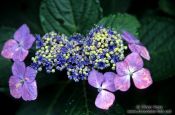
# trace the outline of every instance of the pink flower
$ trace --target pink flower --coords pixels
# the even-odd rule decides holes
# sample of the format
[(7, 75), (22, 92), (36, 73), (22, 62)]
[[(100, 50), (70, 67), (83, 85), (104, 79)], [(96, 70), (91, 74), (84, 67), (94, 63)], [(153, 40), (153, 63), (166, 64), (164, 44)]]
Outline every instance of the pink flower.
[(111, 92), (115, 92), (116, 90), (114, 84), (114, 79), (116, 75), (115, 73), (111, 72), (107, 72), (104, 74), (101, 73), (95, 70), (92, 70), (89, 75), (88, 78), (88, 83), (92, 86), (98, 89), (99, 93), (96, 98), (95, 103), (96, 107), (100, 108), (101, 109), (105, 109), (105, 110), (109, 109), (110, 105), (111, 107), (115, 99), (115, 95)]
[(21, 98), (21, 96), (24, 100), (28, 101), (26, 100), (35, 100), (37, 97), (37, 87), (35, 79), (37, 73), (38, 72), (30, 67), (25, 67), (25, 66), (24, 62), (14, 62), (13, 66), (12, 67), (12, 71), (13, 75), (10, 77), (9, 82), (10, 93), (13, 97), (17, 98)]
[(150, 60), (150, 56), (148, 50), (145, 48), (147, 47), (145, 47), (142, 45), (141, 45), (140, 41), (131, 34), (129, 32), (123, 31), (122, 36), (123, 39), (127, 42), (128, 42), (128, 46), (131, 51), (134, 52), (138, 53), (139, 55), (148, 60)]
[(31, 33), (30, 35), (30, 31), (27, 25), (25, 24), (23, 24), (15, 33), (13, 37), (15, 38), (13, 39), (9, 39), (5, 44), (1, 53), (1, 55), (5, 58), (9, 59), (13, 59), (15, 61), (22, 61), (27, 57), (28, 53), (28, 49), (30, 49), (31, 48), (33, 43), (35, 40), (34, 36)]
[(152, 84), (153, 81), (152, 80), (151, 75), (148, 69), (143, 68), (143, 62), (142, 58), (137, 54), (139, 53), (131, 53), (126, 57), (124, 61), (118, 62), (116, 64), (116, 68), (117, 74), (114, 80), (115, 87), (117, 90), (126, 91), (130, 88), (130, 78), (132, 78), (135, 85), (138, 89), (144, 89), (148, 87)]

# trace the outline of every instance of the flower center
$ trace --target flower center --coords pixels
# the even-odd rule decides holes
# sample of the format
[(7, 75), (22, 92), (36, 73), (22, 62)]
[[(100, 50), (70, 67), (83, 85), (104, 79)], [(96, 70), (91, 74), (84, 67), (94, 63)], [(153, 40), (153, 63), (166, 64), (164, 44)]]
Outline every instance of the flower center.
[(100, 87), (98, 88), (98, 92), (100, 92), (104, 89), (101, 87)]
[(19, 81), (16, 85), (15, 84), (16, 88), (18, 88), (22, 85), (24, 84), (24, 80), (20, 80), (20, 83)]

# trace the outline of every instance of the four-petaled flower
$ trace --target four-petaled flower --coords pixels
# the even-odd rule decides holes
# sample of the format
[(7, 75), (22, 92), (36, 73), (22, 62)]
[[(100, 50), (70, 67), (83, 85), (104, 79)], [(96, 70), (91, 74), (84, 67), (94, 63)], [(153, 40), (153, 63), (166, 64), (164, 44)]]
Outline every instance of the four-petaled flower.
[(138, 89), (144, 89), (151, 85), (153, 81), (152, 80), (151, 75), (148, 69), (143, 68), (143, 62), (142, 58), (137, 54), (139, 53), (132, 53), (130, 54), (126, 57), (124, 61), (118, 62), (116, 64), (116, 68), (117, 74), (114, 80), (114, 82), (116, 89), (123, 91), (127, 91), (130, 87), (130, 78), (131, 76), (133, 80), (135, 85)]
[(122, 37), (128, 44), (129, 49), (133, 52), (136, 52), (137, 53), (147, 60), (150, 60), (150, 56), (148, 51), (147, 48), (142, 45), (140, 41), (131, 34), (125, 31), (123, 31), (122, 36)]
[(96, 106), (101, 109), (105, 109), (105, 110), (109, 109), (110, 105), (111, 107), (115, 99), (115, 95), (112, 93), (110, 92), (115, 92), (116, 90), (114, 84), (114, 79), (116, 75), (116, 74), (112, 72), (108, 72), (104, 73), (104, 75), (101, 73), (95, 70), (92, 70), (89, 74), (88, 79), (88, 83), (92, 86), (96, 88), (98, 88), (99, 93), (96, 98), (95, 103)]
[(30, 67), (25, 67), (25, 66), (24, 62), (21, 62), (17, 61), (19, 62), (14, 62), (13, 66), (12, 67), (12, 71), (13, 75), (10, 77), (9, 82), (10, 92), (12, 96), (16, 98), (20, 98), (22, 97), (25, 101), (30, 100), (35, 100), (37, 97), (37, 87), (35, 79), (37, 73), (38, 72)]
[(1, 53), (2, 56), (8, 59), (13, 59), (15, 61), (23, 61), (26, 57), (28, 54), (28, 49), (32, 47), (32, 45), (35, 40), (34, 36), (31, 33), (30, 35), (30, 31), (27, 25), (25, 24), (23, 24), (15, 33), (13, 37), (15, 38), (13, 39), (9, 39), (5, 44)]

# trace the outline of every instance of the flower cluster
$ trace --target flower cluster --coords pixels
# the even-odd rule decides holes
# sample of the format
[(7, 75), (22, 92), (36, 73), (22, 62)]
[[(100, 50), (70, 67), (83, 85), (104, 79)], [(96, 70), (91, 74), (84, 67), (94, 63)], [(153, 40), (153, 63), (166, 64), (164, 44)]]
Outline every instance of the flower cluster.
[(67, 49), (68, 37), (63, 34), (61, 35), (55, 32), (51, 32), (46, 34), (42, 37), (39, 36), (41, 35), (37, 35), (36, 38), (36, 50), (34, 58), (33, 56), (32, 59), (33, 63), (30, 66), (39, 71), (41, 71), (43, 67), (45, 68), (47, 73), (54, 73), (56, 69), (61, 71), (62, 70), (67, 66), (66, 61), (68, 56), (66, 54), (68, 50)]
[(43, 67), (45, 68), (48, 73), (52, 72), (53, 74), (55, 71), (55, 69), (62, 71), (63, 69), (67, 69), (67, 74), (69, 79), (73, 79), (75, 81), (83, 80), (87, 79), (87, 77), (92, 67), (93, 68), (103, 70), (107, 68), (109, 68), (113, 70), (115, 69), (115, 63), (123, 59), (124, 57), (124, 51), (127, 47), (124, 44), (121, 35), (115, 31), (111, 30), (112, 29), (107, 29), (101, 26), (96, 26), (96, 28), (92, 29), (89, 34), (85, 37), (78, 33), (68, 37), (63, 34), (61, 35), (54, 32), (51, 32), (46, 34), (42, 37), (41, 38), (38, 34), (36, 41), (36, 48), (37, 50), (35, 54), (35, 57), (32, 58), (33, 62), (31, 66), (39, 71), (41, 71)]
[(23, 24), (14, 34), (14, 39), (11, 39), (6, 42), (1, 53), (1, 55), (5, 58), (9, 59), (13, 59), (14, 63), (12, 67), (12, 71), (13, 75), (10, 77), (9, 82), (10, 94), (17, 99), (22, 97), (25, 101), (35, 100), (37, 97), (37, 84), (35, 80), (35, 79), (37, 72), (37, 71), (30, 67), (26, 67), (24, 62), (23, 62), (27, 56), (29, 52), (28, 50), (32, 47), (33, 43), (35, 40), (34, 36), (31, 34), (29, 29), (27, 25), (25, 24)]
[(67, 74), (69, 79), (74, 79), (75, 81), (79, 81), (80, 79), (83, 80), (87, 79), (88, 73), (90, 72), (91, 68), (88, 57), (87, 57), (83, 51), (84, 47), (84, 38), (83, 36), (79, 34), (76, 34), (70, 37), (69, 38), (70, 44), (69, 51), (66, 55), (70, 56), (69, 57), (67, 61), (68, 64), (67, 69)]
[(89, 75), (88, 78), (88, 83), (92, 86), (98, 89), (99, 94), (97, 96), (95, 102), (96, 107), (107, 110), (113, 104), (115, 100), (115, 95), (112, 93), (119, 90), (122, 91), (128, 91), (131, 85), (130, 79), (132, 78), (135, 86), (139, 89), (144, 89), (148, 87), (153, 83), (149, 69), (143, 68), (143, 61), (141, 57), (142, 57), (145, 59), (150, 60), (150, 58), (148, 50), (142, 45), (141, 44), (139, 40), (129, 33), (125, 31), (122, 34), (122, 39), (123, 39), (128, 43), (129, 49), (130, 49), (132, 53), (127, 56), (126, 57), (124, 60), (116, 63), (116, 73), (112, 72), (107, 72), (103, 74), (95, 70), (92, 70)]
[[(6, 42), (1, 53), (2, 56), (8, 59), (13, 59), (14, 63), (12, 67), (12, 72), (14, 74), (10, 77), (9, 82), (10, 92), (13, 97), (18, 98), (22, 98), (27, 101), (28, 100), (35, 100), (37, 97), (37, 85), (35, 78), (38, 71), (42, 71), (42, 69), (45, 69), (47, 73), (53, 73), (57, 70), (62, 71), (63, 69), (67, 70), (67, 74), (69, 79), (73, 79), (75, 81), (84, 80), (88, 79), (88, 83), (92, 86), (98, 89), (99, 94), (97, 96), (95, 103), (96, 106), (101, 109), (108, 109), (113, 103), (115, 99), (113, 92), (120, 90), (121, 91), (126, 91), (131, 87), (130, 79), (132, 78), (135, 86), (139, 89), (144, 89), (150, 86), (153, 82), (149, 70), (145, 68), (143, 68), (144, 64), (142, 58), (150, 61), (150, 56), (148, 51), (145, 46), (142, 45), (140, 41), (131, 34), (125, 31), (119, 33), (108, 28), (104, 28), (103, 26), (97, 26), (90, 31), (85, 37), (78, 33), (68, 37), (66, 35), (53, 32), (47, 33), (42, 37), (39, 35), (36, 36), (36, 50), (35, 55), (32, 59), (32, 64), (26, 67), (23, 61), (27, 56), (32, 45), (35, 40), (33, 36), (30, 32), (28, 27), (24, 24), (16, 31), (14, 35), (14, 39), (11, 39)], [(112, 70), (116, 70), (116, 72), (111, 72), (101, 73), (96, 70), (105, 70), (107, 69)], [(131, 53), (125, 56), (127, 47), (130, 49)], [(125, 45), (127, 42), (128, 46)]]
[(103, 26), (97, 26), (96, 28), (92, 29), (86, 39), (86, 45), (84, 49), (85, 54), (89, 57), (90, 63), (94, 66), (92, 67), (98, 69), (102, 70), (106, 68), (111, 68), (109, 69), (115, 70), (115, 63), (123, 59), (124, 57), (124, 50), (128, 48), (124, 45), (121, 35), (115, 31), (114, 31), (111, 29), (104, 28)]
[(84, 37), (80, 34), (75, 34), (69, 37), (65, 36), (64, 34), (60, 35), (60, 34), (54, 32), (50, 32), (41, 37), (38, 35), (37, 34), (36, 45), (36, 52), (34, 57), (32, 57), (33, 64), (32, 62), (31, 67), (39, 71), (41, 71), (43, 67), (44, 68), (46, 69), (46, 72), (50, 73), (50, 72), (54, 73), (56, 69), (60, 71), (61, 71), (64, 69), (68, 70), (67, 71), (68, 78), (77, 81), (81, 80), (86, 79), (90, 70), (89, 61), (86, 55), (84, 54), (83, 49), (83, 43)]

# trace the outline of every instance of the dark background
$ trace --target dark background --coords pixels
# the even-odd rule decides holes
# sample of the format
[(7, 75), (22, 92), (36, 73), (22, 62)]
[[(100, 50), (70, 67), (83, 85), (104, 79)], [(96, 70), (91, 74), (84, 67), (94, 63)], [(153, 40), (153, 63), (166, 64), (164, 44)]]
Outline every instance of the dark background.
[[(137, 104), (142, 105), (140, 104), (153, 105), (160, 105), (164, 107), (164, 109), (170, 109), (174, 112), (174, 96), (175, 98), (174, 91), (175, 77), (173, 76), (164, 80), (158, 81), (160, 82), (155, 81), (150, 87), (150, 88), (143, 90), (138, 90), (134, 87), (132, 87), (129, 91), (125, 93), (119, 92), (117, 94), (117, 102), (123, 107), (125, 111), (129, 109), (134, 109)], [(30, 26), (33, 33), (37, 33), (44, 34), (44, 33), (41, 27), (39, 19), (39, 8), (41, 0), (1, 0), (0, 3), (0, 27), (10, 27), (17, 28), (24, 23), (26, 23)], [(161, 10), (160, 11), (159, 4), (159, 0), (132, 0), (128, 3), (128, 7), (124, 2), (127, 0), (118, 0), (118, 3), (116, 4), (115, 0), (101, 0), (101, 5), (103, 9), (103, 16), (107, 16), (112, 13), (121, 12), (126, 12), (135, 16), (140, 20), (143, 16), (143, 15), (147, 15), (156, 13), (156, 15), (167, 18), (172, 18), (170, 19), (175, 20), (175, 16), (172, 15)], [(21, 100), (17, 100), (10, 96), (8, 88), (3, 92), (0, 92), (0, 114), (3, 115), (14, 115), (19, 110), (21, 105), (24, 103), (27, 104)], [(52, 85), (42, 88), (39, 91), (39, 98), (38, 96), (39, 99), (41, 94), (45, 95), (50, 93), (50, 89), (54, 87), (53, 83)], [(50, 79), (52, 79), (60, 81), (65, 81), (68, 79), (61, 78), (46, 78), (51, 81), (53, 81)], [(91, 91), (95, 93), (93, 95), (96, 95), (96, 91), (92, 88), (88, 86), (87, 87), (88, 90), (93, 90)], [(57, 73), (54, 75), (59, 75), (66, 76), (63, 71), (62, 73)], [(71, 82), (71, 85), (81, 85), (81, 83), (77, 83)], [(172, 4), (175, 4), (175, 1), (171, 0)], [(4, 71), (0, 71), (0, 76), (1, 74)], [(126, 5), (122, 7), (121, 7), (124, 3)], [(72, 86), (71, 88), (67, 89), (71, 90)], [(126, 9), (127, 6), (127, 11)], [(1, 88), (1, 83), (0, 86)], [(95, 96), (94, 97), (95, 100)]]

